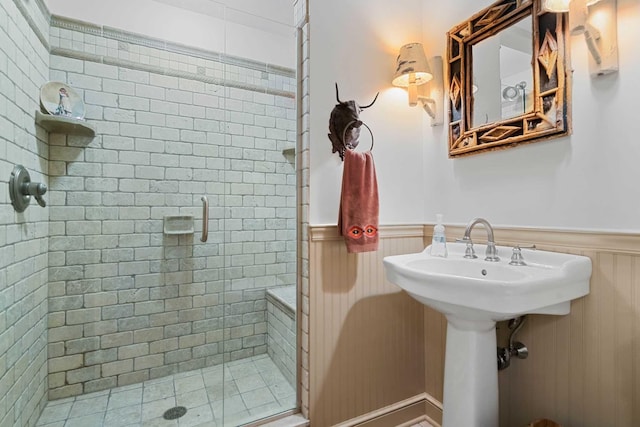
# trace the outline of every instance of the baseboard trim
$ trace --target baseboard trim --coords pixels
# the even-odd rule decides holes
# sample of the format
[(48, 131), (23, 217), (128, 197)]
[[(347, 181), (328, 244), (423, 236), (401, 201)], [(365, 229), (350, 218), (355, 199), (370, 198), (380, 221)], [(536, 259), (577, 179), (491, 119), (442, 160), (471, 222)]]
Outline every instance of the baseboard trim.
[(440, 427), (442, 423), (443, 411), (443, 404), (428, 393), (425, 393), (425, 412), (427, 421), (435, 427)]
[(436, 427), (439, 427), (442, 419), (442, 405), (435, 399), (427, 393), (422, 393), (412, 397), (380, 409), (349, 420), (336, 425), (333, 427), (387, 427), (391, 426), (402, 427), (407, 427), (425, 420)]
[(395, 427), (412, 427), (424, 421), (429, 422), (428, 418), (425, 414), (421, 416), (406, 422)]
[(441, 427), (441, 424), (436, 422), (428, 416), (424, 415), (417, 418), (397, 426), (395, 427), (412, 427), (422, 422), (426, 422), (432, 426), (435, 427)]

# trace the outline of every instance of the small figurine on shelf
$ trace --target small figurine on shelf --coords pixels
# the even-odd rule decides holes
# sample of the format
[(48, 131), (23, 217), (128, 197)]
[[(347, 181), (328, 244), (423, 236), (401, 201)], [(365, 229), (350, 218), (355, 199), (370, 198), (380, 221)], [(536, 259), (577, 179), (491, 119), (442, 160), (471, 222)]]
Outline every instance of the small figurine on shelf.
[(42, 112), (50, 115), (70, 118), (80, 120), (84, 120), (85, 114), (85, 108), (84, 103), (81, 97), (73, 88), (66, 84), (61, 82), (52, 81), (44, 84), (40, 90), (40, 102)]
[(67, 91), (63, 86), (59, 90), (59, 102), (55, 112), (56, 115), (72, 116), (72, 109), (71, 105)]

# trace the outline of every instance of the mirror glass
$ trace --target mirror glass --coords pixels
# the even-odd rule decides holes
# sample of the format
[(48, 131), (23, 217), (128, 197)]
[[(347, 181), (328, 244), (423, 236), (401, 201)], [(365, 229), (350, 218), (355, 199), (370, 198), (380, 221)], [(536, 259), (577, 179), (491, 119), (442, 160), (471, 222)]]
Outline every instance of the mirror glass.
[(520, 116), (533, 110), (533, 63), (532, 18), (529, 16), (496, 34), (477, 43), (472, 46), (473, 80), (473, 114), (471, 127), (477, 127), (482, 125)]

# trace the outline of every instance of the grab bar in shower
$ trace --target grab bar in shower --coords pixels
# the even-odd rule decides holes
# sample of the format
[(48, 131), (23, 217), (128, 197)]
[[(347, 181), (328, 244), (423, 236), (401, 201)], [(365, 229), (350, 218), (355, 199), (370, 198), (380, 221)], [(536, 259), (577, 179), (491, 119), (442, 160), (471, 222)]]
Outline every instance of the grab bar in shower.
[(202, 196), (201, 199), (203, 203), (203, 217), (202, 221), (203, 221), (202, 233), (201, 242), (206, 242), (208, 238), (208, 220), (209, 204), (208, 199), (206, 196)]

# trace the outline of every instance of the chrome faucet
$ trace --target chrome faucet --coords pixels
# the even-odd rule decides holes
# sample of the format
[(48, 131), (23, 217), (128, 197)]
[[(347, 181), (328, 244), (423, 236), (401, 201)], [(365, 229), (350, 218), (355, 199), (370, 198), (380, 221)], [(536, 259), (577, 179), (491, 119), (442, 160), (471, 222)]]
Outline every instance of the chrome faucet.
[(475, 218), (466, 227), (462, 242), (466, 242), (467, 246), (465, 252), (464, 258), (477, 258), (477, 257), (473, 248), (473, 243), (470, 236), (472, 229), (478, 224), (483, 224), (488, 234), (485, 261), (496, 262), (500, 260), (498, 256), (495, 244), (493, 228), (488, 221), (482, 218)]

